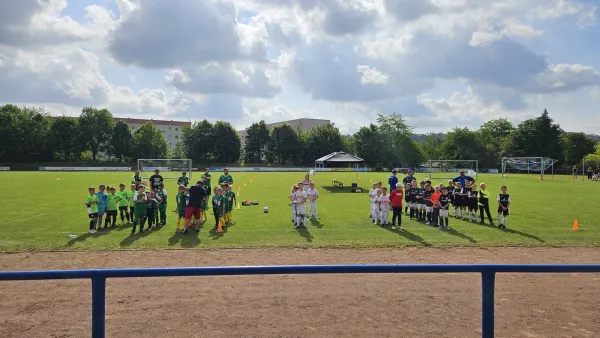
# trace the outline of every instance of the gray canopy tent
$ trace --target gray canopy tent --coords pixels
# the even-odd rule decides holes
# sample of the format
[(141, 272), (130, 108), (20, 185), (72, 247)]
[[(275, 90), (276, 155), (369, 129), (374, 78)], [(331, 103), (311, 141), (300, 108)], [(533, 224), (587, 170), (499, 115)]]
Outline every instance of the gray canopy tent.
[[(343, 152), (334, 152), (315, 160), (315, 173), (318, 169), (332, 166), (339, 167), (342, 165), (348, 165), (356, 169), (356, 183), (358, 183), (359, 172), (358, 168), (360, 163), (364, 163), (364, 160), (354, 155)], [(367, 169), (365, 163), (365, 172)]]

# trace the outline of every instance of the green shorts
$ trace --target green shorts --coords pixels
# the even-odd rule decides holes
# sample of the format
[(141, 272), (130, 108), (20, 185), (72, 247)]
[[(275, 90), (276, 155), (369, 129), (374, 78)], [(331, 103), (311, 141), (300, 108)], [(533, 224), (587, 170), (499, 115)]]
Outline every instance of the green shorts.
[(184, 218), (185, 216), (185, 211), (187, 210), (183, 209), (178, 209), (178, 217), (180, 218)]
[(146, 208), (142, 209), (144, 210), (134, 210), (134, 219), (140, 219), (146, 217), (147, 213), (146, 212)]

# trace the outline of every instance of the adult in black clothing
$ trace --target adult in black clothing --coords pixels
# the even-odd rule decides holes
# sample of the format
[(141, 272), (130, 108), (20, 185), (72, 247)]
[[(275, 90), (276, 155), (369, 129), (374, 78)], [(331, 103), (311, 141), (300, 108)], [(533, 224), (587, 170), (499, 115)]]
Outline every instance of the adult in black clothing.
[(163, 183), (163, 178), (160, 174), (160, 173), (159, 169), (155, 169), (155, 174), (150, 177), (150, 182), (151, 188), (152, 190), (157, 189), (159, 185)]
[(204, 183), (201, 179), (201, 181), (197, 181), (197, 183), (189, 188), (189, 197), (188, 204), (186, 208), (184, 220), (184, 233), (187, 233), (189, 230), (191, 218), (193, 215), (196, 220), (200, 221), (200, 214), (202, 203), (206, 196), (206, 191), (204, 187)]

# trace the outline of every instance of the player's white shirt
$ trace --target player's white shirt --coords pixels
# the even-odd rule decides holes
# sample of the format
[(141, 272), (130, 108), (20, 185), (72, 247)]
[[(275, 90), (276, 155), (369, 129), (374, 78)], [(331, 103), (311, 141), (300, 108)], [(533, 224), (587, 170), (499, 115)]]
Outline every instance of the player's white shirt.
[(382, 195), (378, 197), (378, 201), (380, 204), (381, 211), (389, 211), (391, 202), (389, 198), (389, 195)]
[(371, 203), (375, 203), (376, 201), (377, 196), (377, 192), (376, 189), (372, 189), (369, 191), (369, 195), (371, 199)]
[(307, 193), (304, 191), (299, 191), (295, 193), (295, 198), (294, 196), (295, 201), (299, 204), (301, 204), (305, 202), (307, 198)]
[(310, 188), (306, 193), (309, 201), (310, 202), (315, 202), (317, 197), (318, 197), (318, 191), (315, 189)]
[(306, 180), (306, 179), (301, 182), (303, 186), (303, 190), (306, 191), (308, 191), (310, 187), (310, 184), (313, 182), (310, 180)]

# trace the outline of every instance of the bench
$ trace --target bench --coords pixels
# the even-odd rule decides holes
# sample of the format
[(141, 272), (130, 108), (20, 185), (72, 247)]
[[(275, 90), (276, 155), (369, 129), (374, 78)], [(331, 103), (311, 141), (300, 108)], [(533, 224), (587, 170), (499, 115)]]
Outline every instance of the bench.
[(344, 186), (345, 185), (341, 182), (334, 179), (332, 179), (332, 184), (334, 187), (343, 188)]

